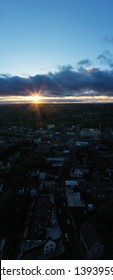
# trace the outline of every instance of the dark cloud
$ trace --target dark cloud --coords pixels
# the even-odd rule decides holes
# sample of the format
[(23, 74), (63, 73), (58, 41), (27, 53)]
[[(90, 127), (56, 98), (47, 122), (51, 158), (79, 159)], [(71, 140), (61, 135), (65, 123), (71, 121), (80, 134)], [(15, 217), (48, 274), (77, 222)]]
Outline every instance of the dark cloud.
[(58, 68), (59, 72), (60, 71), (73, 70), (73, 67), (70, 65), (59, 65)]
[(97, 68), (95, 68), (91, 70), (90, 75), (90, 83), (91, 81), (90, 85), (91, 89), (104, 95), (108, 94), (109, 95), (113, 95), (113, 71), (107, 70), (101, 70)]
[(13, 95), (11, 96), (16, 95), (27, 95), (27, 90), (33, 90), (33, 87), (32, 82), (31, 84), (29, 77), (28, 79), (22, 78), (18, 76), (12, 76), (1, 74), (0, 77), (0, 95)]
[[(113, 96), (113, 69), (105, 70), (101, 70), (97, 68), (86, 69), (81, 67), (78, 71), (74, 70), (71, 66), (63, 66), (60, 70), (54, 73), (49, 73), (44, 75), (40, 75), (30, 76), (27, 78), (17, 76), (13, 76), (1, 74), (0, 77), (0, 96), (25, 96), (36, 91), (40, 91), (43, 96), (63, 97), (66, 96), (83, 96), (90, 95), (94, 96), (102, 95)], [(104, 57), (100, 57), (97, 59), (105, 59)]]
[(79, 67), (80, 66), (90, 66), (91, 64), (90, 60), (89, 59), (85, 59), (78, 62)]
[(111, 67), (113, 67), (113, 56), (110, 52), (106, 50), (107, 51), (105, 51), (97, 57), (98, 62), (101, 64)]

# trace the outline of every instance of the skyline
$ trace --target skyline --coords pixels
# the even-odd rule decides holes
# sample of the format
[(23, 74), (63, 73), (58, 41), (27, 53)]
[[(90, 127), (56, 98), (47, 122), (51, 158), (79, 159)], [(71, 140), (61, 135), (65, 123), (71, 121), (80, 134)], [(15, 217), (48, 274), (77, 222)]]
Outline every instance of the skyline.
[(112, 13), (113, 7), (113, 1), (111, 0), (62, 0), (55, 1), (51, 0), (27, 0), (16, 2), (13, 0), (1, 0), (0, 7), (0, 31), (1, 39), (0, 50), (1, 54), (0, 65), (0, 102), (31, 102), (35, 101), (40, 103), (43, 102), (113, 102), (113, 33), (112, 29), (113, 21)]

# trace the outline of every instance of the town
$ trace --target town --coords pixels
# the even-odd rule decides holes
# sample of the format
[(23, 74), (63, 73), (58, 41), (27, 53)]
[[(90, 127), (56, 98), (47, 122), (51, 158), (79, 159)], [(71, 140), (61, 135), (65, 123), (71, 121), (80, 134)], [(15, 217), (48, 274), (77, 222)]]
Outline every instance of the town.
[(0, 253), (1, 259), (8, 260), (12, 259), (19, 260), (46, 260), (51, 259), (60, 260), (113, 259), (113, 242), (112, 238), (113, 234), (113, 104), (17, 104), (11, 105), (6, 105), (0, 105), (0, 218), (1, 222), (0, 233)]

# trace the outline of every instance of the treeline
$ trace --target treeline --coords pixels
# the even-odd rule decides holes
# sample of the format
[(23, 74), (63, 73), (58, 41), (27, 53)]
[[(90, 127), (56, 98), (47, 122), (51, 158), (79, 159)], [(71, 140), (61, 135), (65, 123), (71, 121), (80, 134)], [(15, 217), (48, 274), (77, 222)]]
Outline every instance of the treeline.
[(82, 128), (89, 127), (93, 127), (98, 128), (100, 123), (102, 129), (109, 128), (113, 128), (113, 104), (45, 104), (35, 105), (18, 104), (14, 105), (0, 105), (0, 127), (9, 126), (18, 126), (16, 127), (24, 126), (22, 127), (40, 128), (40, 127), (44, 128), (50, 123), (54, 123), (58, 128), (67, 127), (73, 125), (78, 125)]

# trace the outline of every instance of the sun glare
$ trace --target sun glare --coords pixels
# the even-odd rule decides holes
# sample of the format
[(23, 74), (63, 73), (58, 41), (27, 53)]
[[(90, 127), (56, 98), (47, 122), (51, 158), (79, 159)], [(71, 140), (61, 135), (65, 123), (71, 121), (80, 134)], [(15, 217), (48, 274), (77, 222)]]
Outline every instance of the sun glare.
[(41, 101), (42, 97), (36, 93), (37, 94), (33, 94), (32, 93), (31, 98), (32, 103), (41, 103)]

